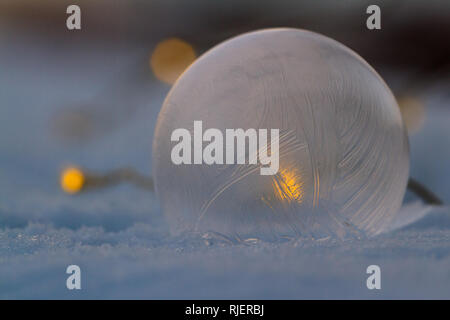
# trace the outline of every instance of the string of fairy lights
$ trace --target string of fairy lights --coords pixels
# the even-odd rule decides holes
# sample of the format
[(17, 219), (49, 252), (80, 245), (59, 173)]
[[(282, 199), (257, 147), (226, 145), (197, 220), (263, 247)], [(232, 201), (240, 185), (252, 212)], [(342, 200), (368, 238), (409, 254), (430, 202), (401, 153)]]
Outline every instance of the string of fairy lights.
[[(60, 174), (60, 187), (67, 194), (72, 195), (91, 190), (115, 185), (126, 182), (131, 184), (139, 188), (150, 191), (154, 191), (153, 181), (151, 177), (141, 174), (132, 168), (120, 168), (101, 174), (93, 172), (75, 165), (64, 167)], [(157, 44), (149, 56), (149, 67), (152, 73), (157, 80), (168, 85), (173, 85), (179, 77), (198, 57), (196, 52), (193, 46), (185, 40), (174, 37), (164, 39)], [(421, 100), (417, 97), (408, 95), (397, 99), (403, 119), (410, 135), (419, 131), (423, 125), (425, 116), (425, 109)], [(442, 201), (435, 195), (425, 187), (411, 178), (407, 188), (416, 194), (429, 204), (441, 205)]]
[[(62, 190), (68, 194), (73, 195), (88, 190), (114, 185), (123, 182), (128, 182), (142, 188), (149, 190), (153, 190), (153, 183), (151, 178), (140, 174), (135, 170), (131, 168), (125, 168), (114, 170), (104, 174), (100, 174), (94, 173), (80, 167), (72, 165), (64, 168), (60, 175), (60, 185)], [(190, 64), (194, 62), (197, 57), (195, 50), (191, 44), (179, 38), (172, 37), (162, 40), (156, 45), (149, 58), (149, 66), (155, 78), (161, 82), (172, 86), (178, 78)]]

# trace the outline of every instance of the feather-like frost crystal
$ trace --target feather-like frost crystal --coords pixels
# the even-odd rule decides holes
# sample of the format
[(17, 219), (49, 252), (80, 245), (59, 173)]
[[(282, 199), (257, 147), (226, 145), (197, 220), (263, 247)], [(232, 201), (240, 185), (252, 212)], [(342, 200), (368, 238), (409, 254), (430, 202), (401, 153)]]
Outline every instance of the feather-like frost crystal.
[[(185, 231), (213, 231), (228, 235), (267, 237), (290, 236), (336, 236), (341, 238), (356, 235), (377, 235), (390, 224), (400, 208), (406, 187), (409, 169), (409, 154), (407, 137), (396, 100), (383, 80), (364, 60), (347, 47), (327, 37), (308, 31), (293, 29), (270, 29), (248, 33), (228, 40), (205, 53), (185, 71), (172, 88), (159, 115), (153, 145), (153, 173), (162, 208), (175, 234)], [(202, 121), (205, 128), (217, 128), (224, 131), (229, 128), (279, 129), (279, 171), (274, 175), (261, 175), (256, 164), (187, 164), (175, 165), (171, 160), (171, 133), (178, 128), (185, 128), (192, 131), (194, 121)]]

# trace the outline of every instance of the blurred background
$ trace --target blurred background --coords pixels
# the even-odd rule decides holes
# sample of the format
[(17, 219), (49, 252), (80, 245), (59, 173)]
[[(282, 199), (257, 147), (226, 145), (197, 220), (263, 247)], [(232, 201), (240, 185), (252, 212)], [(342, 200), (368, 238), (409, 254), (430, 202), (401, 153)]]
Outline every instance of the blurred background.
[[(157, 200), (147, 189), (125, 184), (70, 195), (62, 189), (60, 174), (69, 166), (88, 168), (93, 175), (101, 174), (120, 168), (131, 168), (145, 175), (151, 175), (151, 146), (156, 118), (165, 97), (179, 74), (200, 55), (220, 42), (244, 32), (271, 27), (291, 27), (308, 29), (335, 39), (354, 50), (379, 72), (397, 97), (409, 134), (411, 153), (411, 175), (432, 190), (447, 204), (450, 199), (450, 0), (399, 0), (393, 1), (369, 0), (279, 0), (275, 1), (199, 0), (184, 1), (170, 0), (0, 0), (0, 228), (12, 229), (23, 228), (35, 223), (73, 230), (85, 227), (100, 227), (107, 232), (120, 232), (141, 223), (152, 225), (152, 236), (165, 235), (167, 229), (159, 211)], [(66, 8), (72, 4), (80, 5), (82, 30), (69, 31), (66, 27)], [(375, 3), (381, 7), (381, 30), (367, 30), (366, 25), (366, 7)], [(13, 251), (34, 252), (27, 244), (18, 249), (0, 248), (5, 256)]]
[[(155, 202), (151, 193), (124, 186), (91, 192), (71, 199), (59, 188), (60, 171), (71, 164), (100, 173), (123, 167), (132, 167), (146, 175), (150, 174), (152, 137), (156, 118), (164, 98), (178, 75), (202, 53), (224, 40), (247, 31), (271, 27), (297, 27), (318, 32), (338, 40), (358, 53), (378, 71), (397, 96), (410, 135), (411, 151), (411, 175), (426, 185), (446, 202), (450, 201), (450, 39), (450, 1), (335, 1), (329, 0), (285, 1), (130, 0), (66, 1), (0, 0), (0, 225), (17, 226), (25, 225), (30, 221), (51, 221), (59, 225), (73, 228), (85, 224), (120, 229), (138, 220), (150, 218)], [(72, 3), (81, 7), (81, 30), (67, 30), (66, 25), (66, 9)], [(367, 30), (366, 25), (366, 9), (372, 3), (381, 7), (381, 30)], [(135, 213), (129, 205), (141, 207)], [(108, 201), (118, 202), (112, 207), (107, 206)]]

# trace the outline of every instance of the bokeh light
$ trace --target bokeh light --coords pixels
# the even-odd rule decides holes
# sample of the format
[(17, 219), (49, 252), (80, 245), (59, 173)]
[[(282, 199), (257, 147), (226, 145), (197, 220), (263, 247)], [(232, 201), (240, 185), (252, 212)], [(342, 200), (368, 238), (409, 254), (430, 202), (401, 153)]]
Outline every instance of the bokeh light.
[(83, 187), (85, 183), (85, 177), (83, 173), (79, 168), (73, 167), (69, 167), (65, 169), (64, 169), (61, 175), (61, 179), (60, 181), (61, 187), (66, 193), (73, 194), (78, 193)]
[[(64, 110), (64, 112), (57, 114), (52, 120), (50, 124), (53, 131), (57, 137), (65, 142), (75, 143), (89, 140), (94, 136), (96, 128), (96, 124), (94, 119), (92, 113), (84, 110)], [(95, 109), (97, 105), (93, 105), (88, 107), (92, 108), (90, 109)]]
[(401, 111), (402, 117), (407, 129), (409, 134), (415, 133), (419, 131), (423, 126), (425, 118), (425, 109), (422, 102), (417, 98), (410, 96), (405, 96), (398, 99), (398, 103)]
[(189, 43), (177, 38), (169, 38), (159, 43), (153, 52), (150, 59), (150, 66), (156, 78), (161, 81), (168, 84), (173, 84), (176, 80), (183, 72), (196, 58), (196, 54), (193, 48)]

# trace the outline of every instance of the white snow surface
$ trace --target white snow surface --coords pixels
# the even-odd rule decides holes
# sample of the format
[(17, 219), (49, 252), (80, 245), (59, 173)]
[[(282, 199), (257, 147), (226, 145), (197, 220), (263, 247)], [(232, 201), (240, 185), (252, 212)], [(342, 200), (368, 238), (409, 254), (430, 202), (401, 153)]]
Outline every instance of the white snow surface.
[[(60, 228), (45, 224), (33, 223), (21, 228), (0, 228), (0, 299), (30, 298), (47, 299), (101, 298), (174, 299), (341, 299), (383, 299), (410, 298), (415, 299), (450, 298), (450, 207), (434, 208), (423, 218), (401, 229), (389, 232), (374, 238), (341, 241), (334, 239), (288, 239), (276, 243), (253, 240), (233, 243), (215, 234), (196, 234), (174, 237), (161, 230), (161, 222), (156, 226), (149, 222), (136, 223), (119, 231), (107, 231), (102, 227)], [(66, 287), (66, 267), (72, 264), (80, 265), (82, 275), (82, 289), (69, 291)], [(366, 286), (366, 268), (373, 264), (381, 266), (382, 290), (368, 290)]]

